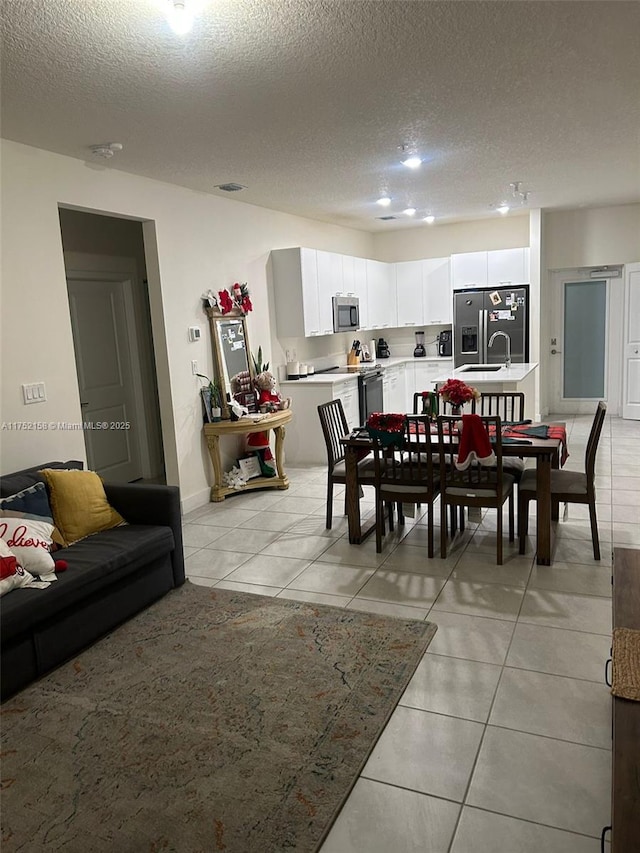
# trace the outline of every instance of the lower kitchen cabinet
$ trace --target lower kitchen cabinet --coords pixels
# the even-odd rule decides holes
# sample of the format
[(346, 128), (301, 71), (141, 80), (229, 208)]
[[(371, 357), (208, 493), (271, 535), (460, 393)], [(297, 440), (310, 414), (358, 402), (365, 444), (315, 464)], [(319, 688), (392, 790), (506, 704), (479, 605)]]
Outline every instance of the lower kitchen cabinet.
[(285, 458), (287, 466), (306, 464), (322, 465), (328, 460), (317, 409), (317, 405), (341, 398), (349, 429), (359, 425), (358, 376), (343, 375), (339, 381), (322, 381), (317, 378), (297, 381), (287, 381), (280, 383), (283, 397), (291, 397), (292, 403), (293, 419), (286, 429)]
[(405, 412), (411, 412), (413, 408), (413, 397), (414, 393), (429, 390), (433, 390), (435, 377), (442, 374), (442, 372), (449, 369), (453, 370), (453, 359), (442, 358), (434, 361), (419, 359), (415, 359), (411, 362), (406, 362), (405, 377)]
[(401, 363), (393, 366), (385, 367), (383, 378), (383, 388), (384, 410), (387, 412), (406, 412), (411, 410), (406, 408), (406, 384), (405, 379), (406, 375), (405, 364)]

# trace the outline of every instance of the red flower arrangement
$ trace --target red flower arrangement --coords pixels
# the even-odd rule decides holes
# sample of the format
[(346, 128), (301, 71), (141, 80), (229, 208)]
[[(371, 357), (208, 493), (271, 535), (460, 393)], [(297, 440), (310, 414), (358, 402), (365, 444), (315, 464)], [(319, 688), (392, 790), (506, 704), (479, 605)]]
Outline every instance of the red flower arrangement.
[(371, 438), (377, 438), (383, 446), (387, 446), (395, 444), (401, 447), (404, 439), (406, 424), (406, 415), (395, 413), (371, 413), (367, 420), (367, 429)]
[(219, 306), (222, 314), (228, 313), (235, 308), (245, 314), (253, 310), (253, 306), (249, 294), (248, 284), (235, 282), (229, 291), (226, 289), (219, 291)]
[(444, 401), (449, 402), (454, 406), (461, 406), (465, 403), (471, 400), (480, 398), (480, 392), (476, 389), (457, 379), (448, 379), (440, 388), (438, 392)]

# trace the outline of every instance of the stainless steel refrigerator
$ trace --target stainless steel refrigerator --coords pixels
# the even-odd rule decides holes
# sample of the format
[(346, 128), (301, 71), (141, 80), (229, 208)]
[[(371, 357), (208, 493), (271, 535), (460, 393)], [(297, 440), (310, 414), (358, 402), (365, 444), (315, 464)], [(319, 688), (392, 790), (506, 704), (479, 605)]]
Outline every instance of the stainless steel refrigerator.
[(487, 345), (494, 332), (501, 331), (509, 336), (511, 347), (511, 359), (513, 363), (523, 363), (529, 361), (529, 285), (515, 287), (492, 288), (457, 291), (453, 293), (454, 366), (458, 367), (464, 364), (501, 364), (505, 362), (507, 342), (503, 336), (498, 336), (491, 347)]

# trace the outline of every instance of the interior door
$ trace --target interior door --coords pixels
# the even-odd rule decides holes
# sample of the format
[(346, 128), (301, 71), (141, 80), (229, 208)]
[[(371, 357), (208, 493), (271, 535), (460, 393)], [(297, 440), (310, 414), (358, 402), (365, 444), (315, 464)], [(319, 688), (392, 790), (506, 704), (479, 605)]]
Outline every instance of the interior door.
[(623, 418), (640, 420), (640, 263), (627, 265), (625, 271), (625, 287), (624, 302), (625, 306), (623, 340), (623, 385), (622, 414)]
[(557, 289), (550, 349), (551, 359), (550, 364), (553, 390), (551, 411), (570, 413), (593, 412), (595, 401), (608, 399), (609, 300), (609, 282), (605, 279), (582, 278), (578, 275), (562, 279)]
[(129, 281), (121, 279), (67, 279), (71, 321), (84, 428), (88, 465), (111, 482), (129, 482), (142, 476), (140, 454), (136, 431), (133, 382), (127, 321), (126, 292)]

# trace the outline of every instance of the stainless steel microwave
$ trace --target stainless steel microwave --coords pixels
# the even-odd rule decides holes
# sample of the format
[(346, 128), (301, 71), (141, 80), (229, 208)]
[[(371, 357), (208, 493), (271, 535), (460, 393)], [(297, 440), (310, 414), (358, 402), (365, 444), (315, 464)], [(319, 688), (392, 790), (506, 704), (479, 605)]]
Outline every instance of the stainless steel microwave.
[(358, 297), (347, 297), (337, 296), (333, 298), (333, 328), (334, 332), (347, 332), (354, 331), (359, 329), (359, 301)]

